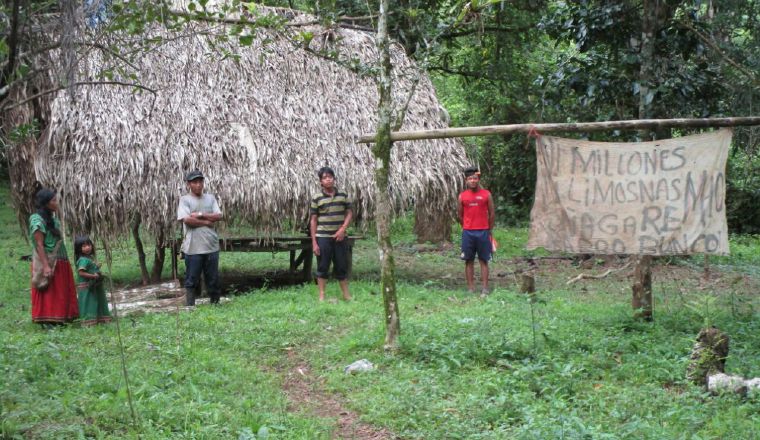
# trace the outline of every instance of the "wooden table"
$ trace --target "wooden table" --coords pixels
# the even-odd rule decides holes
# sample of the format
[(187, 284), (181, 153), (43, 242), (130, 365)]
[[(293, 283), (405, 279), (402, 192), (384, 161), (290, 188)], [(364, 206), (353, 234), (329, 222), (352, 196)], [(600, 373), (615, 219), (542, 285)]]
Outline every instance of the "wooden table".
[[(219, 239), (220, 252), (290, 252), (289, 272), (295, 277), (300, 275), (307, 282), (312, 280), (312, 267), (313, 257), (312, 242), (310, 236), (273, 236), (269, 237), (248, 237)], [(168, 244), (172, 257), (172, 277), (176, 279), (178, 272), (178, 261), (180, 253), (181, 240), (173, 240)], [(355, 241), (364, 237), (358, 236), (351, 236), (346, 238), (349, 244), (348, 259), (348, 272), (350, 275), (352, 268), (352, 258)]]

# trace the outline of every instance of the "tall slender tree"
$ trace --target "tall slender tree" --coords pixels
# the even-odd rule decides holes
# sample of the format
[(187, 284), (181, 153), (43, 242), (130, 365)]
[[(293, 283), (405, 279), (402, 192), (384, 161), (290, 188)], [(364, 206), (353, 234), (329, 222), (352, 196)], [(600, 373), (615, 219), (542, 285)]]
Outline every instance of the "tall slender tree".
[(395, 264), (391, 234), (392, 213), (389, 186), (389, 176), (391, 164), (391, 152), (393, 145), (390, 137), (392, 125), (393, 108), (392, 85), (392, 67), (390, 53), (390, 39), (388, 31), (389, 10), (390, 0), (380, 0), (376, 40), (380, 61), (379, 75), (377, 80), (379, 96), (378, 109), (378, 122), (375, 141), (372, 150), (376, 160), (375, 178), (376, 184), (375, 192), (376, 202), (375, 218), (377, 231), (378, 249), (381, 266), (381, 284), (384, 306), (386, 330), (385, 347), (392, 350), (397, 347), (397, 338), (400, 332), (400, 320), (396, 287)]

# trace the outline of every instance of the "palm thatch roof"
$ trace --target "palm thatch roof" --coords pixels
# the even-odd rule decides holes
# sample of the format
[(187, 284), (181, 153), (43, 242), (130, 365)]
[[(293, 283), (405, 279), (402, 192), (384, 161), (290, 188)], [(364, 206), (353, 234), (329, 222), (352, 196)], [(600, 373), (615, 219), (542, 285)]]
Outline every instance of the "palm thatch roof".
[[(162, 38), (162, 43), (134, 60), (140, 83), (156, 93), (114, 85), (76, 87), (71, 95), (64, 90), (41, 104), (48, 113), (47, 125), (37, 140), (17, 145), (10, 155), (15, 200), (28, 212), (34, 181), (59, 189), (63, 220), (74, 231), (87, 231), (99, 237), (110, 238), (127, 234), (130, 221), (139, 213), (143, 224), (153, 233), (174, 231), (178, 198), (186, 192), (184, 173), (197, 167), (206, 174), (206, 190), (216, 194), (224, 213), (267, 233), (302, 224), (307, 217), (309, 197), (319, 189), (316, 169), (326, 165), (335, 168), (339, 186), (355, 197), (357, 211), (370, 218), (374, 202), (374, 160), (369, 146), (354, 143), (361, 134), (375, 132), (378, 95), (374, 79), (303, 50), (281, 34), (259, 29), (250, 48), (237, 45), (237, 41), (220, 42), (203, 34), (213, 31), (213, 25), (198, 25), (182, 30), (153, 29), (150, 36)], [(417, 199), (444, 201), (429, 208), (448, 211), (461, 184), (461, 171), (467, 162), (463, 145), (454, 139), (395, 143), (391, 176), (391, 193), (397, 208), (404, 208)], [(334, 44), (341, 52), (370, 65), (378, 58), (372, 34), (353, 30), (298, 27), (316, 35), (310, 45)], [(429, 78), (422, 77), (408, 106), (403, 129), (444, 128), (446, 124)], [(414, 81), (415, 66), (399, 46), (393, 48), (395, 99), (400, 107)], [(96, 51), (81, 61), (78, 81), (96, 81), (106, 60)], [(34, 112), (28, 107), (19, 109), (16, 119), (32, 118)], [(302, 14), (293, 14), (293, 20), (310, 19)]]

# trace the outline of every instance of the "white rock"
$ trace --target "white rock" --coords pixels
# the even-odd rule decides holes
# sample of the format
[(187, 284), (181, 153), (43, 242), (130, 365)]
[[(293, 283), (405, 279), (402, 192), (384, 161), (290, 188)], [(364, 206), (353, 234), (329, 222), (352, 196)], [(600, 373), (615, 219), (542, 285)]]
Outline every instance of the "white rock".
[(357, 361), (356, 361), (349, 365), (344, 368), (345, 374), (355, 374), (355, 373), (371, 371), (375, 369), (374, 365), (366, 359), (362, 359)]
[(760, 377), (757, 377), (752, 379), (746, 380), (746, 384), (749, 389), (757, 390), (760, 391)]
[(707, 377), (707, 386), (708, 390), (715, 393), (724, 392), (733, 392), (743, 394), (745, 394), (747, 390), (747, 384), (743, 377), (729, 375), (722, 373), (718, 373)]

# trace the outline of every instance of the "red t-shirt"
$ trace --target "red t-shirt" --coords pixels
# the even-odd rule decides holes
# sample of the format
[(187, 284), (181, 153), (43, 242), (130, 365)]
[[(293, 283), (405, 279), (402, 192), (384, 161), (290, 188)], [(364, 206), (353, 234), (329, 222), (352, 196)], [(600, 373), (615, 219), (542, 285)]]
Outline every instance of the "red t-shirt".
[(459, 203), (461, 203), (463, 208), (463, 230), (485, 230), (490, 229), (489, 220), (488, 221), (489, 206), (488, 202), (491, 191), (481, 188), (476, 191), (473, 191), (468, 189), (459, 194)]

